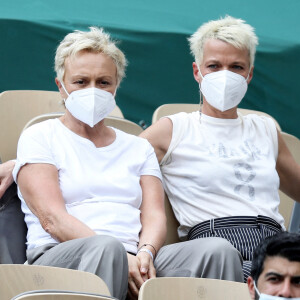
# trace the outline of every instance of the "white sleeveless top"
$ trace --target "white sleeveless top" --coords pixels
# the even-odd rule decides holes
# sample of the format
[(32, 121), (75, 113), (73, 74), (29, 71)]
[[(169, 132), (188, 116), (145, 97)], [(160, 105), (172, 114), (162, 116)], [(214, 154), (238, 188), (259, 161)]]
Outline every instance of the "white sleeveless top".
[(239, 115), (237, 119), (220, 119), (207, 116), (198, 112), (191, 113), (181, 113), (169, 116), (173, 124), (173, 130), (172, 139), (168, 150), (161, 163), (164, 187), (171, 203), (176, 217), (180, 224), (179, 231), (179, 236), (184, 239), (190, 228), (201, 222), (214, 218), (234, 216), (253, 216), (262, 215), (274, 218), (284, 229), (284, 221), (278, 210), (280, 200), (278, 192), (279, 184), (279, 177), (276, 170), (276, 163), (278, 152), (278, 142), (275, 124), (272, 119), (252, 114), (245, 116)]

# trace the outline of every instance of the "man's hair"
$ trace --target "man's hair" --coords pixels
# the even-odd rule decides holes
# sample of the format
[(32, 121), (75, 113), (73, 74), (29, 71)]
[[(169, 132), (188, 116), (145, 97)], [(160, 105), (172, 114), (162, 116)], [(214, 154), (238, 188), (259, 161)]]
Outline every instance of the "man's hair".
[(273, 257), (278, 256), (286, 259), (290, 261), (295, 261), (300, 262), (300, 234), (296, 233), (282, 232), (263, 240), (254, 251), (253, 256), (251, 272), (252, 277), (256, 283), (258, 279), (263, 270), (265, 260), (269, 257)]
[(75, 56), (78, 52), (83, 51), (87, 51), (95, 53), (102, 53), (106, 55), (112, 59), (116, 66), (117, 70), (117, 84), (119, 85), (121, 81), (125, 75), (125, 70), (127, 63), (124, 53), (117, 47), (115, 42), (112, 41), (109, 34), (105, 33), (103, 29), (95, 27), (89, 27), (90, 31), (81, 31), (77, 30), (73, 32), (66, 35), (59, 45), (56, 51), (55, 62), (55, 69), (57, 77), (60, 81), (63, 81), (65, 70), (65, 59), (71, 56)]
[(189, 40), (191, 52), (195, 58), (195, 62), (200, 66), (202, 62), (203, 58), (203, 54), (205, 42), (210, 39), (214, 39), (223, 41), (228, 43), (239, 49), (247, 49), (249, 53), (250, 68), (254, 65), (254, 61), (256, 49), (256, 47), (258, 44), (258, 39), (255, 33), (253, 27), (245, 23), (245, 21), (241, 19), (237, 19), (230, 16), (227, 16), (218, 20), (214, 20), (203, 24), (188, 40)]

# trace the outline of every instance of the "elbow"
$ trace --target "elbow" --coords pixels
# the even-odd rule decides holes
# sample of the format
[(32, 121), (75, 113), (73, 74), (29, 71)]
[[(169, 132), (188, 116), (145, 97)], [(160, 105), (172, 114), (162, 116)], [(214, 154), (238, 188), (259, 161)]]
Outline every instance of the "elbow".
[(44, 230), (54, 238), (56, 237), (56, 233), (58, 225), (56, 223), (55, 218), (50, 215), (45, 215), (47, 216), (40, 216), (39, 219), (41, 225)]

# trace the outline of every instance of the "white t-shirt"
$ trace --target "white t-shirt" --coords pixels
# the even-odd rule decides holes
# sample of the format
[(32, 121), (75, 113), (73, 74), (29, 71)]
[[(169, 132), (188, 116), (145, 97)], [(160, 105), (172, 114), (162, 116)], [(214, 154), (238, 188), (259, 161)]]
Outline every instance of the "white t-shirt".
[[(15, 181), (20, 168), (27, 163), (45, 163), (55, 165), (58, 171), (60, 188), (64, 199), (68, 213), (79, 219), (98, 234), (114, 236), (122, 242), (127, 251), (136, 253), (141, 227), (139, 210), (142, 200), (142, 190), (140, 184), (140, 175), (150, 175), (161, 178), (159, 167), (153, 148), (147, 140), (128, 134), (113, 128), (116, 134), (116, 140), (108, 146), (97, 148), (91, 141), (76, 134), (61, 123), (60, 119), (52, 119), (29, 127), (21, 136), (18, 145), (17, 161), (13, 173)], [(34, 248), (49, 243), (58, 243), (48, 233), (43, 230), (38, 219), (29, 209), (19, 190), (19, 196), (22, 202), (22, 209), (25, 215), (25, 220), (28, 227), (27, 241), (28, 249)]]
[(280, 201), (278, 192), (279, 184), (279, 177), (276, 170), (276, 163), (278, 152), (278, 144), (276, 128), (274, 122), (269, 118), (254, 115), (240, 116), (236, 119), (222, 119), (210, 117), (202, 114), (201, 119), (198, 111), (190, 114), (182, 113), (169, 116), (173, 124), (173, 130), (172, 139), (168, 150), (161, 163), (164, 187), (171, 203), (176, 217), (180, 224), (179, 231), (180, 237), (184, 239), (190, 228), (201, 222), (214, 218), (234, 216), (253, 216), (262, 215), (270, 217), (277, 221), (284, 229), (284, 220), (277, 210)]

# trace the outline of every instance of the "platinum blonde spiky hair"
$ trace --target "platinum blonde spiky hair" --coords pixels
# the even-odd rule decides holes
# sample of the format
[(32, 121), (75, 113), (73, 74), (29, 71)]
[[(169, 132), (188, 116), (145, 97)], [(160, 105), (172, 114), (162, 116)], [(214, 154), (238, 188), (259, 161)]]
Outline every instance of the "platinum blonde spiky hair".
[(190, 44), (190, 49), (195, 59), (195, 61), (199, 66), (202, 62), (203, 58), (203, 51), (205, 43), (208, 39), (215, 39), (223, 41), (228, 43), (232, 45), (236, 48), (242, 49), (246, 49), (249, 51), (250, 69), (254, 64), (255, 54), (258, 43), (258, 39), (254, 31), (254, 28), (241, 19), (237, 19), (230, 16), (227, 16), (218, 20), (214, 20), (203, 24), (188, 40)]
[(117, 84), (119, 85), (125, 75), (125, 70), (127, 65), (127, 61), (124, 54), (116, 45), (116, 43), (111, 40), (110, 35), (104, 32), (103, 28), (93, 27), (89, 27), (90, 31), (81, 31), (77, 30), (73, 32), (66, 35), (59, 45), (56, 51), (55, 62), (55, 69), (57, 77), (62, 82), (64, 77), (65, 71), (65, 61), (67, 57), (74, 56), (79, 52), (84, 50), (93, 52), (98, 53), (104, 53), (113, 60), (116, 66), (117, 70)]

